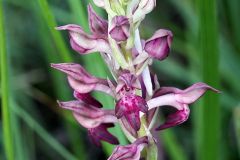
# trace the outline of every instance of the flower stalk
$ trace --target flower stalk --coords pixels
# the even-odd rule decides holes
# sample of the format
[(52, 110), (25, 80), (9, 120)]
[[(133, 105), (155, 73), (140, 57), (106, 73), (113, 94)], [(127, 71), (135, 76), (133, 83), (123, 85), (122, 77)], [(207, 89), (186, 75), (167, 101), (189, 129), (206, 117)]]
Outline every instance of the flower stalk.
[[(172, 87), (160, 87), (157, 77), (150, 69), (153, 60), (163, 61), (169, 56), (173, 35), (171, 31), (164, 29), (159, 29), (147, 40), (141, 39), (138, 27), (147, 14), (153, 10), (156, 5), (156, 0), (116, 0), (112, 1), (106, 0), (93, 0), (98, 7), (105, 9), (108, 15), (108, 22), (96, 14), (90, 5), (88, 6), (89, 24), (91, 34), (86, 33), (80, 26), (72, 24), (57, 27), (58, 30), (68, 30), (70, 37), (70, 44), (73, 49), (80, 54), (83, 55), (98, 51), (101, 55), (108, 66), (114, 78), (113, 80), (99, 78), (92, 75), (79, 64), (69, 63), (51, 64), (52, 67), (66, 74), (68, 79), (69, 84), (74, 91), (74, 96), (77, 100), (65, 102), (59, 102), (59, 106), (65, 109), (72, 111), (75, 118), (81, 126), (85, 127), (88, 131), (91, 141), (101, 147), (101, 141), (105, 141), (111, 144), (115, 145), (119, 143), (117, 138), (108, 131), (108, 128), (113, 127), (117, 123), (119, 123), (125, 135), (132, 144), (124, 146), (118, 145), (114, 150), (108, 160), (138, 160), (141, 158), (148, 160), (158, 160), (157, 152), (156, 137), (152, 134), (158, 111), (161, 106), (169, 106), (178, 110), (167, 117), (165, 122), (155, 129), (157, 131), (163, 130), (183, 123), (188, 119), (190, 112), (189, 105), (197, 100), (208, 90), (220, 92), (204, 83), (196, 83), (184, 90)], [(101, 102), (92, 97), (91, 92), (100, 91), (114, 98), (116, 105), (109, 110), (105, 109)]]

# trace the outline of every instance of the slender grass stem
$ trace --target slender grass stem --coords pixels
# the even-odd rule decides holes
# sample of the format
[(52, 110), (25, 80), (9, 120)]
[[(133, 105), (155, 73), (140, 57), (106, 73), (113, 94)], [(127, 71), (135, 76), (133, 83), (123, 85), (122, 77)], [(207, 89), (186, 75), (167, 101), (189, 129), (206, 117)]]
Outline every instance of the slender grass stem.
[(6, 47), (5, 38), (4, 22), (3, 7), (3, 0), (1, 0), (0, 3), (0, 50), (1, 70), (1, 75), (2, 103), (2, 112), (3, 126), (4, 146), (7, 160), (14, 160), (14, 147), (12, 139), (13, 139), (11, 129), (11, 123), (10, 119), (11, 113), (9, 102), (9, 86), (8, 81), (9, 83), (8, 76), (8, 60)]
[(163, 143), (164, 147), (169, 155), (170, 157), (170, 159), (177, 160), (187, 160), (186, 154), (185, 154), (183, 149), (182, 148), (179, 144), (174, 133), (170, 128), (169, 130), (165, 130), (161, 135), (161, 139)]
[(77, 160), (77, 158), (68, 151), (53, 137), (37, 122), (24, 110), (14, 102), (14, 106), (12, 109), (17, 116), (18, 116), (32, 129), (50, 146), (54, 149), (64, 158), (68, 160)]
[(60, 32), (56, 31), (55, 28), (57, 25), (54, 15), (53, 15), (51, 10), (48, 4), (47, 0), (38, 0), (38, 1), (40, 8), (41, 13), (45, 20), (48, 26), (54, 42), (55, 42), (56, 47), (61, 57), (61, 59), (65, 61), (66, 62), (72, 62), (73, 60), (65, 43), (64, 40), (61, 35)]
[[(219, 88), (219, 72), (218, 65), (219, 61), (218, 48), (218, 39), (216, 7), (216, 0), (198, 0), (199, 25), (199, 35), (200, 53), (202, 61), (202, 65), (203, 81), (208, 84), (214, 87)], [(198, 136), (199, 144), (197, 152), (197, 159), (202, 160), (212, 160), (219, 159), (219, 148), (220, 142), (219, 144), (220, 118), (219, 95), (212, 93), (208, 93), (203, 97), (202, 105), (199, 109), (200, 121), (198, 128), (199, 128), (199, 132)]]

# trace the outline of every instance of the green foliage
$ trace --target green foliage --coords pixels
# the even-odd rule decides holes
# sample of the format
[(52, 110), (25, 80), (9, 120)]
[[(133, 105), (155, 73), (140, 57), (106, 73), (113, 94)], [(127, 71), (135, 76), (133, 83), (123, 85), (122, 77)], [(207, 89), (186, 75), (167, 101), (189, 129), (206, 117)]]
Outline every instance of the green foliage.
[(12, 132), (11, 117), (11, 113), (9, 99), (9, 90), (10, 92), (9, 85), (9, 79), (8, 56), (6, 46), (5, 30), (4, 16), (3, 11), (4, 13), (3, 6), (3, 1), (1, 0), (0, 3), (0, 47), (1, 73), (1, 90), (2, 96), (1, 94), (2, 101), (1, 105), (2, 111), (2, 121), (3, 131), (4, 147), (6, 155), (6, 158), (9, 160), (14, 160), (15, 154), (13, 142)]

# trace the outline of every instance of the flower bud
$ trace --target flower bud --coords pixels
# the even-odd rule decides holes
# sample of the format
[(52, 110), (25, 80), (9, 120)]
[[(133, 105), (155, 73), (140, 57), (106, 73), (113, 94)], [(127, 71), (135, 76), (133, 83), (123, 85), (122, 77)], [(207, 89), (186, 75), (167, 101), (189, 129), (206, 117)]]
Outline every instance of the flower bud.
[(144, 19), (146, 14), (150, 13), (156, 5), (156, 0), (140, 0), (140, 2), (139, 3), (135, 3), (138, 1), (134, 0), (131, 4), (133, 5), (131, 7), (132, 11), (131, 11), (133, 14), (133, 22), (136, 23)]
[(146, 41), (144, 49), (150, 56), (159, 60), (163, 60), (168, 56), (173, 37), (172, 32), (164, 29), (159, 29), (161, 30), (156, 31), (154, 35), (148, 40)]
[(115, 16), (112, 20), (112, 24), (111, 29), (109, 33), (112, 38), (118, 42), (125, 41), (126, 41), (130, 35), (130, 24), (128, 18), (124, 16)]

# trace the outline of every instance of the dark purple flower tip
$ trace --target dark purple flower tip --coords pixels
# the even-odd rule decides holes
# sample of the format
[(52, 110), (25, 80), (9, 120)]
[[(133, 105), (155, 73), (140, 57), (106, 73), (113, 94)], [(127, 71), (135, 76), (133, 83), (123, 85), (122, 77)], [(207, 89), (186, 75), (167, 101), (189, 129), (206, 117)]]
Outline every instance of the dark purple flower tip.
[(178, 110), (178, 111), (172, 114), (168, 115), (167, 119), (164, 124), (160, 125), (159, 127), (155, 129), (157, 131), (169, 128), (183, 123), (188, 119), (190, 111), (188, 107), (189, 106), (184, 106), (182, 110)]
[(139, 160), (141, 156), (141, 152), (148, 143), (148, 137), (145, 136), (138, 139), (133, 143), (125, 146), (117, 146), (114, 150), (112, 154), (108, 159), (109, 160)]
[(73, 114), (76, 120), (84, 127), (89, 129), (98, 127), (100, 125), (103, 123), (113, 123), (117, 122), (117, 118), (115, 117), (114, 112), (113, 110), (106, 110), (94, 107), (94, 106), (84, 103), (85, 102), (75, 100), (75, 101), (62, 102), (58, 102), (59, 106), (65, 109), (67, 109), (73, 111)]
[(89, 25), (92, 32), (92, 33), (98, 37), (107, 38), (108, 34), (108, 22), (100, 17), (96, 13), (93, 9), (91, 5), (88, 5), (88, 15)]
[(108, 142), (108, 143), (116, 145), (120, 143), (119, 142), (118, 139), (109, 132), (108, 131), (107, 129), (115, 126), (113, 125), (115, 124), (110, 123), (108, 124), (102, 124), (95, 128), (88, 129), (88, 134), (90, 139), (95, 145), (100, 146), (101, 146), (101, 145), (100, 141), (102, 140)]
[(91, 105), (95, 107), (102, 108), (102, 104), (96, 99), (93, 97), (92, 97), (90, 93), (80, 93), (76, 91), (74, 91), (74, 96), (75, 98), (84, 102), (87, 104)]
[(136, 95), (131, 94), (123, 97), (118, 101), (116, 105), (115, 112), (117, 118), (120, 118), (124, 116), (132, 128), (137, 131), (140, 129), (140, 124), (141, 126), (139, 114), (140, 111), (146, 113), (148, 110), (147, 104), (145, 100), (141, 97)]
[(113, 39), (117, 41), (117, 42), (126, 41), (130, 35), (130, 24), (128, 18), (124, 16), (115, 16), (112, 20), (112, 26), (109, 33)]
[(148, 40), (146, 41), (144, 49), (150, 56), (159, 60), (164, 60), (168, 55), (170, 51), (171, 43), (172, 43), (173, 35), (171, 31), (163, 29), (159, 29), (161, 30), (156, 31), (152, 37)]
[(98, 79), (93, 76), (86, 71), (80, 64), (72, 63), (61, 63), (57, 64), (51, 64), (51, 68), (52, 67), (65, 73), (69, 76), (79, 81), (81, 81), (87, 83), (97, 83), (98, 81)]

